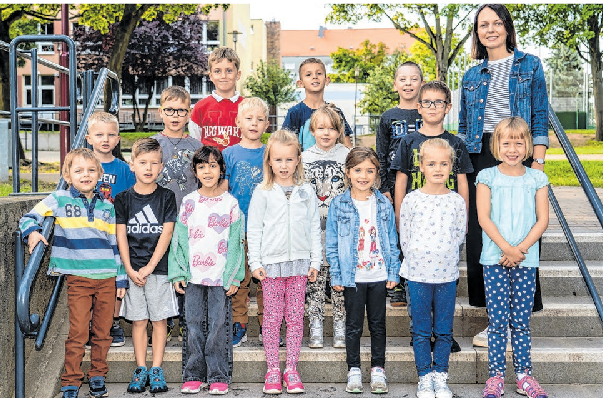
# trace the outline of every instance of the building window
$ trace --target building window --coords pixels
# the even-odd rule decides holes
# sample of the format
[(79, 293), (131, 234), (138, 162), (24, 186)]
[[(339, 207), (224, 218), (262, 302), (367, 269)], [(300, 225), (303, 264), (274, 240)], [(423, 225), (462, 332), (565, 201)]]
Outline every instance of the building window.
[[(38, 106), (54, 106), (55, 102), (55, 87), (54, 85), (55, 79), (54, 75), (40, 75), (38, 78)], [(32, 83), (31, 76), (25, 75), (24, 77), (25, 105), (32, 106)]]
[(206, 25), (207, 33), (207, 41), (219, 41), (219, 21), (208, 21)]
[[(55, 50), (54, 47), (54, 43), (50, 42), (38, 42), (38, 51), (43, 54), (53, 54)], [(45, 24), (39, 24), (38, 27), (39, 34), (46, 35), (54, 35), (54, 23), (51, 23)]]

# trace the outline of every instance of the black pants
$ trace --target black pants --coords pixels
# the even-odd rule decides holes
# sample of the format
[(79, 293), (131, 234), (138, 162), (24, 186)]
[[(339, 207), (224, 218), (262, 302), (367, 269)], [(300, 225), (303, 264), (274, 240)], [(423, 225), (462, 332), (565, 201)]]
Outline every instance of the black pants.
[(386, 333), (386, 281), (381, 282), (363, 283), (356, 283), (356, 287), (345, 287), (344, 294), (346, 314), (346, 361), (348, 366), (348, 370), (354, 367), (360, 367), (360, 341), (363, 331), (365, 308), (367, 313), (368, 325), (371, 337), (371, 367), (384, 367), (385, 363)]
[[(467, 277), (469, 304), (476, 307), (486, 307), (486, 303), (483, 272), (483, 266), (479, 261), (481, 255), (482, 245), (482, 229), (479, 224), (478, 220), (476, 202), (476, 188), (475, 183), (477, 175), (481, 170), (495, 166), (501, 163), (495, 159), (490, 150), (490, 142), (491, 134), (484, 134), (482, 140), (482, 153), (469, 154), (474, 169), (473, 173), (467, 174), (469, 194), (468, 232), (466, 238), (467, 272)], [(539, 277), (539, 273), (537, 269), (536, 276), (536, 288), (534, 302), (533, 313), (543, 309)], [(524, 163), (527, 167), (531, 167), (532, 158), (528, 158)]]

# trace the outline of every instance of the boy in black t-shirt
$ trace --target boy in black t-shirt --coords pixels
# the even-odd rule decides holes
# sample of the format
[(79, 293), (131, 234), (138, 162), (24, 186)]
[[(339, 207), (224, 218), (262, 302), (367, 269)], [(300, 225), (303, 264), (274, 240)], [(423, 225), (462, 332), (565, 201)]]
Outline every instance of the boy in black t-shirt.
[[(137, 368), (127, 389), (128, 392), (143, 392), (148, 382), (151, 393), (164, 392), (168, 390), (161, 366), (165, 347), (167, 332), (167, 318), (178, 315), (177, 300), (173, 286), (167, 279), (168, 250), (177, 216), (177, 207), (174, 193), (170, 190), (157, 185), (155, 181), (163, 166), (161, 146), (157, 140), (150, 138), (142, 138), (133, 145), (131, 167), (137, 180), (134, 186), (118, 194), (115, 199), (117, 241), (120, 255), (130, 281), (130, 288), (123, 300), (121, 315), (133, 322), (132, 337)], [(153, 325), (153, 367), (147, 370), (146, 363), (147, 341), (147, 324), (150, 319)]]

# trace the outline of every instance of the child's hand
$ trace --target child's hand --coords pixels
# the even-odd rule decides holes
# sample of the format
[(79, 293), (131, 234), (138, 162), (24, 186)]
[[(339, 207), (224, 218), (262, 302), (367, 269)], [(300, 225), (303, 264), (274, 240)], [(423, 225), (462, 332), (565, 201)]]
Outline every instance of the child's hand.
[(136, 285), (140, 287), (144, 286), (146, 282), (146, 279), (140, 277), (139, 272), (133, 270), (127, 274), (134, 283)]
[(260, 281), (263, 281), (266, 277), (266, 272), (263, 267), (261, 267), (252, 272), (252, 276)]
[(311, 282), (315, 282), (317, 278), (318, 274), (318, 270), (312, 268), (311, 267), (307, 275), (308, 277), (308, 281)]
[(387, 281), (386, 284), (386, 289), (393, 289), (397, 284), (396, 282), (392, 281)]
[(338, 286), (332, 286), (333, 290), (334, 290), (338, 292), (342, 292), (344, 289), (344, 287), (340, 285), (336, 285)]
[(528, 252), (516, 246), (510, 246), (507, 250), (503, 251), (503, 255), (500, 260), (498, 264), (508, 267), (513, 267), (520, 264), (526, 258), (524, 254)]
[(229, 289), (226, 293), (227, 296), (232, 296), (236, 294), (239, 288), (238, 286), (232, 285), (231, 285)]
[(185, 294), (184, 288), (186, 287), (186, 282), (182, 280), (183, 281), (178, 281), (174, 282), (174, 287), (176, 291), (177, 292), (181, 294)]
[(120, 299), (121, 299), (125, 296), (126, 290), (125, 288), (118, 288), (116, 291), (116, 297)]
[(29, 253), (31, 254), (39, 242), (42, 241), (47, 247), (48, 243), (44, 236), (37, 231), (33, 231), (28, 237), (28, 243)]
[(145, 279), (146, 281), (147, 276), (149, 276), (154, 270), (155, 269), (148, 265), (147, 266), (140, 268), (138, 272), (140, 278)]

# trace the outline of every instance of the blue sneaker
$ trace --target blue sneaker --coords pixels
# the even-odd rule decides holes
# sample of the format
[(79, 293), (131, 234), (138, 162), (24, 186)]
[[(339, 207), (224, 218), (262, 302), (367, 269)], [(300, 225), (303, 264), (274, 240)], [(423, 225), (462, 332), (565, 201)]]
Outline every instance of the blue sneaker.
[(168, 388), (164, 376), (163, 371), (161, 367), (152, 367), (149, 372), (149, 378), (150, 392), (153, 393), (163, 392), (167, 392)]
[(95, 376), (89, 379), (89, 393), (90, 397), (94, 398), (101, 397), (107, 397), (108, 393), (107, 389), (105, 385), (105, 377), (101, 376)]
[(132, 379), (127, 388), (127, 392), (132, 393), (141, 393), (145, 391), (145, 387), (148, 385), (149, 379), (147, 368), (143, 366), (136, 368), (132, 377)]
[(65, 386), (61, 388), (62, 396), (62, 398), (78, 398), (79, 387), (75, 386)]
[(112, 339), (111, 347), (120, 347), (125, 345), (125, 338), (123, 329), (120, 327), (119, 323), (114, 323), (111, 329), (110, 330), (110, 335)]
[(246, 327), (241, 324), (240, 322), (235, 322), (233, 326), (233, 347), (239, 347), (242, 343), (247, 342)]

